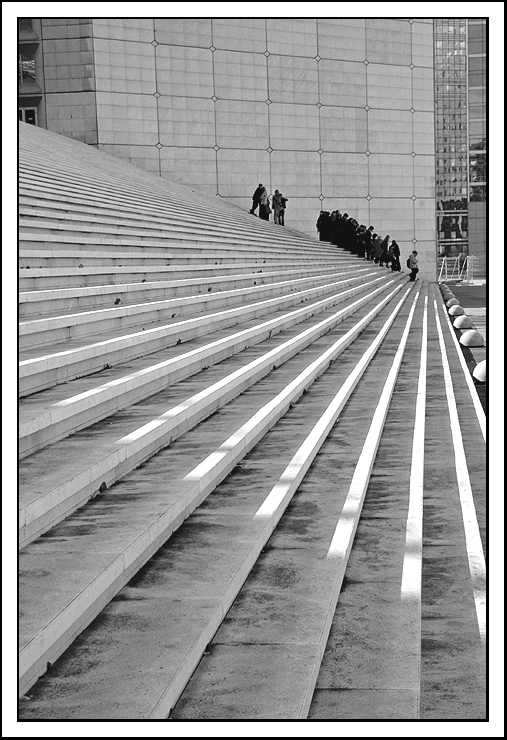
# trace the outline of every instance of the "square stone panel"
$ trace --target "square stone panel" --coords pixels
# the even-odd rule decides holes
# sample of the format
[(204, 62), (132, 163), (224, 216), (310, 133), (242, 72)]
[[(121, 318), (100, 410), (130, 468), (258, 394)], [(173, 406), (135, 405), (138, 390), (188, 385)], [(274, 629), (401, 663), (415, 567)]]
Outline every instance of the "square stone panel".
[(160, 158), (161, 176), (173, 182), (179, 182), (202, 192), (215, 195), (217, 190), (216, 159), (217, 155), (212, 149), (193, 147), (163, 147), (160, 151)]
[(270, 154), (266, 150), (240, 149), (233, 149), (221, 148), (217, 155), (218, 181), (218, 191), (222, 197), (250, 197), (258, 183), (262, 182), (270, 192), (272, 188), (269, 181), (269, 174), (270, 170), (269, 163)]
[(322, 188), (324, 196), (333, 198), (348, 197), (355, 197), (362, 198), (368, 196), (368, 166), (366, 154), (340, 153), (325, 152), (321, 158), (322, 180)]
[(368, 139), (369, 147), (372, 153), (378, 153), (409, 154), (412, 150), (412, 115), (407, 111), (398, 111), (370, 110), (368, 113)]
[(149, 18), (95, 18), (92, 20), (93, 26), (93, 33), (94, 39), (102, 38), (135, 41), (140, 41), (148, 43), (152, 42), (154, 38), (153, 25), (153, 19)]
[(361, 62), (366, 58), (365, 35), (365, 19), (359, 18), (319, 18), (317, 22), (318, 26), (319, 54), (322, 59), (335, 59)]
[(323, 105), (344, 106), (364, 106), (366, 102), (366, 70), (363, 64), (358, 62), (331, 60), (323, 59), (319, 65), (319, 79), (320, 101)]
[(266, 22), (267, 30), (267, 49), (272, 54), (280, 54), (292, 56), (305, 56), (315, 58), (318, 52), (317, 47), (317, 23), (316, 19), (294, 18), (289, 19), (281, 18), (267, 18)]
[(412, 106), (412, 80), (410, 68), (397, 65), (369, 64), (367, 74), (367, 83), (368, 105), (372, 108), (378, 108), (392, 110), (409, 110)]
[[(320, 157), (316, 151), (311, 152), (301, 151), (280, 151), (275, 149), (271, 155), (271, 175), (274, 188), (277, 188), (288, 197), (286, 185), (290, 185), (290, 193), (296, 197), (312, 197), (317, 199), (321, 192), (320, 175)], [(264, 182), (261, 178), (258, 182)]]
[(207, 49), (168, 46), (161, 44), (156, 50), (157, 78), (157, 88), (161, 95), (210, 98), (214, 94), (213, 79), (212, 53)]
[(154, 18), (156, 40), (161, 44), (167, 44), (208, 48), (212, 45), (211, 18)]
[(367, 130), (367, 112), (362, 108), (332, 107), (324, 106), (320, 111), (321, 148), (325, 151), (364, 153), (368, 149)]
[(270, 143), (274, 149), (289, 150), (311, 150), (316, 151), (319, 147), (319, 113), (316, 107), (311, 106), (273, 103), (269, 106)]
[(269, 97), (273, 102), (294, 103), (301, 103), (309, 105), (315, 105), (319, 102), (318, 85), (318, 63), (314, 58), (310, 59), (298, 57), (287, 57), (271, 54), (268, 59), (269, 93)]
[(219, 99), (232, 99), (241, 100), (264, 101), (268, 98), (267, 69), (267, 61), (263, 55), (230, 51), (216, 50), (214, 54), (214, 70), (215, 92)]
[(366, 39), (367, 57), (369, 61), (385, 64), (395, 64), (409, 65), (411, 61), (411, 33), (409, 24), (403, 21), (397, 21), (393, 19), (371, 18), (366, 18)]
[(204, 147), (213, 146), (215, 142), (215, 113), (213, 101), (199, 98), (172, 97), (164, 96), (159, 99), (159, 118), (160, 140), (164, 146), (177, 146)]
[(223, 49), (239, 51), (250, 51), (262, 53), (266, 50), (266, 37), (265, 22), (263, 18), (212, 18), (213, 40), (213, 44), (218, 49)]
[(269, 141), (268, 108), (263, 102), (218, 100), (216, 104), (216, 131), (217, 141), (220, 147), (236, 148), (267, 149)]

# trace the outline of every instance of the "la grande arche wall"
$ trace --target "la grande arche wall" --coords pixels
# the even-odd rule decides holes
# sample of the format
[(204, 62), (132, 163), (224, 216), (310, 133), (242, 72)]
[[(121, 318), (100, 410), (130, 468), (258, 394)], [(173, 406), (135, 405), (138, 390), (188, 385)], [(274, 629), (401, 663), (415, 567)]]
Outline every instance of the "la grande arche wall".
[(47, 129), (80, 139), (164, 177), (228, 200), (248, 210), (253, 190), (261, 181), (272, 194), (276, 187), (289, 199), (285, 223), (313, 235), (319, 211), (341, 209), (384, 236), (388, 234), (399, 242), (404, 259), (412, 249), (418, 250), (422, 278), (436, 279), (433, 42), (433, 19), (147, 19), (42, 19)]

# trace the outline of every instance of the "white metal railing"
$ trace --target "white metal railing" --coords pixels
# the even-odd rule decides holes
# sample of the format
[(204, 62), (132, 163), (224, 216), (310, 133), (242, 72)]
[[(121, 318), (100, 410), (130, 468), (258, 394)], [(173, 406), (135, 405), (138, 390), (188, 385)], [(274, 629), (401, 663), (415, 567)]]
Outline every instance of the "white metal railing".
[(464, 282), (469, 283), (474, 281), (474, 262), (476, 258), (474, 256), (454, 257), (442, 256), (439, 260), (439, 269), (438, 282)]

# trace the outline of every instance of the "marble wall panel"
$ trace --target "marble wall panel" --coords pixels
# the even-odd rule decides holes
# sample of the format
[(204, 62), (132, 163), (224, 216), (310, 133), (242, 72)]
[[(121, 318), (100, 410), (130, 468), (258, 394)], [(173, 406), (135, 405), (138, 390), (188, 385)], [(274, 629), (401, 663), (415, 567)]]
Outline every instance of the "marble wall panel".
[(413, 149), (412, 132), (412, 115), (409, 111), (393, 110), (370, 110), (368, 113), (368, 149), (373, 153), (410, 154)]
[(367, 113), (364, 109), (358, 108), (332, 107), (324, 106), (320, 110), (321, 150), (326, 151), (353, 152), (365, 152), (368, 148), (367, 123)]
[(214, 102), (210, 99), (162, 96), (158, 100), (159, 136), (160, 143), (165, 146), (206, 147), (212, 147), (216, 144), (215, 133), (215, 117)]
[(269, 131), (268, 106), (263, 102), (223, 100), (219, 99), (215, 104), (216, 114), (216, 141), (218, 146), (228, 148), (244, 148), (247, 144), (249, 149), (261, 149), (265, 150), (270, 146)]
[(363, 62), (366, 58), (365, 36), (365, 19), (345, 18), (318, 18), (317, 22), (318, 36), (318, 53), (321, 58), (357, 61)]
[(160, 95), (211, 98), (214, 94), (212, 52), (206, 49), (160, 45), (156, 47), (157, 90)]
[(97, 128), (96, 101), (94, 92), (63, 92), (61, 93), (46, 93), (45, 99), (46, 109), (46, 129), (88, 144), (97, 144)]
[(212, 18), (213, 45), (218, 49), (226, 49), (238, 51), (247, 51), (264, 53), (266, 50), (266, 21), (262, 18)]
[(384, 237), (388, 234), (391, 239), (395, 239), (401, 246), (402, 242), (409, 244), (414, 237), (414, 225), (413, 202), (410, 198), (403, 198), (375, 197), (369, 202), (370, 208), (370, 222), (375, 227), (375, 232)]
[(133, 94), (139, 93), (146, 94), (154, 94), (156, 90), (155, 65), (155, 49), (151, 44), (124, 40), (94, 38), (93, 43), (95, 63), (96, 89), (102, 91), (110, 91)]
[(274, 102), (313, 104), (318, 104), (318, 64), (316, 60), (299, 57), (289, 57), (271, 54), (268, 58), (268, 85), (269, 99)]
[(216, 152), (212, 149), (193, 147), (163, 147), (160, 151), (160, 175), (174, 182), (179, 182), (193, 188), (197, 191), (212, 195), (217, 195), (217, 173)]
[(154, 39), (154, 19), (148, 18), (93, 18), (93, 26), (94, 38), (125, 40), (151, 43)]
[(436, 211), (435, 198), (419, 198), (414, 201), (414, 212), (415, 238), (419, 241), (428, 241), (436, 238)]
[(360, 62), (356, 62), (322, 59), (319, 63), (319, 102), (324, 105), (358, 107), (364, 107), (366, 103), (366, 66)]
[(433, 51), (433, 24), (414, 23), (412, 26), (412, 63), (416, 66), (433, 69), (434, 58)]
[(266, 57), (259, 54), (217, 50), (213, 56), (215, 95), (220, 99), (227, 99), (261, 101), (266, 101), (268, 97), (267, 66)]
[(155, 40), (160, 44), (165, 44), (207, 48), (213, 46), (212, 31), (212, 22), (210, 18), (205, 19), (193, 18), (154, 18), (155, 36)]
[[(288, 197), (303, 197), (318, 198), (321, 189), (320, 170), (320, 158), (317, 152), (289, 151), (280, 151), (276, 150), (271, 153), (271, 183), (273, 191), (277, 188)], [(256, 182), (264, 182), (262, 178)]]
[(431, 198), (435, 199), (435, 161), (433, 156), (425, 155), (427, 156), (417, 156), (413, 158), (414, 170), (414, 195), (418, 198)]
[(322, 187), (322, 194), (327, 198), (334, 198), (351, 197), (366, 198), (369, 189), (368, 166), (368, 157), (364, 154), (353, 154), (325, 152), (321, 155)]
[(304, 19), (293, 18), (289, 19), (279, 18), (266, 18), (267, 36), (267, 51), (272, 54), (295, 56), (316, 57), (318, 53), (317, 46), (317, 24), (316, 19)]
[(317, 107), (313, 106), (282, 104), (273, 103), (269, 107), (269, 119), (270, 145), (273, 149), (318, 151), (320, 145), (319, 138), (319, 111)]
[(394, 110), (410, 110), (413, 106), (411, 68), (392, 64), (388, 65), (374, 64), (369, 64), (367, 68), (367, 103), (370, 108), (376, 108)]
[(392, 19), (366, 18), (366, 57), (369, 62), (393, 65), (411, 65), (411, 26), (408, 22)]
[(415, 154), (420, 154), (431, 155), (434, 159), (435, 145), (434, 120), (434, 112), (422, 112), (416, 111), (413, 115), (413, 145)]
[(217, 151), (218, 193), (223, 197), (250, 197), (259, 183), (263, 183), (270, 193), (271, 191), (269, 152), (246, 149), (223, 149)]
[(435, 104), (434, 97), (433, 68), (426, 69), (417, 67), (412, 70), (413, 86), (413, 108), (418, 111), (434, 111)]
[(382, 198), (388, 197), (399, 198), (412, 197), (414, 188), (413, 159), (410, 155), (398, 154), (372, 154), (369, 158), (369, 176), (370, 194), (373, 198), (377, 197)]

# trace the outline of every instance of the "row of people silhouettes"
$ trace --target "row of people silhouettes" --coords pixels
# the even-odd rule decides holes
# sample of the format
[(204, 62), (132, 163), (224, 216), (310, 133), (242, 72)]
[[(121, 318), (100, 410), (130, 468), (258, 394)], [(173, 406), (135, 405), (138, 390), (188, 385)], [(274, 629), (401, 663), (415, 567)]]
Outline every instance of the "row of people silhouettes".
[(256, 215), (255, 212), (259, 207), (259, 218), (265, 220), (269, 220), (269, 216), (273, 211), (274, 215), (274, 223), (284, 225), (284, 214), (286, 207), (287, 200), (277, 189), (272, 197), (271, 205), (270, 207), (269, 196), (265, 187), (260, 182), (252, 197), (252, 207), (249, 213)]
[(392, 272), (401, 272), (400, 254), (399, 244), (394, 240), (389, 244), (390, 234), (383, 238), (376, 233), (373, 226), (367, 227), (351, 217), (346, 213), (342, 214), (338, 210), (331, 212), (321, 211), (317, 220), (316, 227), (321, 241), (328, 241), (349, 251), (358, 256), (391, 269)]

